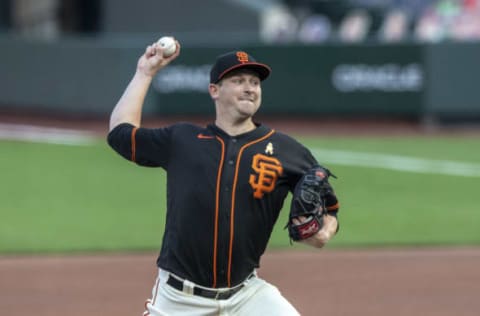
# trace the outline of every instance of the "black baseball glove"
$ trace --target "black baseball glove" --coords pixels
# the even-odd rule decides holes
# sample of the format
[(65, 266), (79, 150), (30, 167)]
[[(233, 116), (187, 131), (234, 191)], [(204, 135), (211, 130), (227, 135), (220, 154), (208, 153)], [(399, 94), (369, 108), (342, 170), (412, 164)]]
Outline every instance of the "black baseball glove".
[[(323, 214), (328, 213), (335, 216), (339, 208), (338, 201), (332, 188), (328, 181), (329, 176), (336, 178), (329, 170), (321, 166), (317, 166), (309, 170), (299, 181), (296, 186), (293, 194), (289, 218), (287, 225), (290, 237), (293, 240), (298, 241), (306, 239), (316, 234), (323, 226)], [(294, 218), (299, 218), (301, 215), (307, 219), (296, 225), (293, 221)]]

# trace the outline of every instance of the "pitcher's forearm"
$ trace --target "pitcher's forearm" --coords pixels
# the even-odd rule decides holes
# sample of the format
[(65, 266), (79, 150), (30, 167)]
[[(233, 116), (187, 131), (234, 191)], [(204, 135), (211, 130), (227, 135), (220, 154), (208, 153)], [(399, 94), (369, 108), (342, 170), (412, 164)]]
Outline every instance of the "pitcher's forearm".
[(144, 101), (151, 83), (154, 77), (158, 71), (166, 66), (172, 61), (180, 55), (180, 44), (175, 39), (176, 49), (175, 53), (166, 57), (163, 56), (163, 49), (158, 42), (156, 42), (146, 47), (144, 54), (140, 57), (137, 63), (137, 69), (135, 74), (112, 112), (109, 125), (110, 131), (118, 125), (122, 123), (129, 123), (135, 126), (139, 127), (141, 122), (141, 117)]
[(150, 85), (153, 78), (138, 71), (137, 71), (130, 82), (111, 114), (110, 121), (110, 130), (122, 123), (129, 123), (135, 126), (140, 126), (141, 122), (141, 115), (144, 101)]

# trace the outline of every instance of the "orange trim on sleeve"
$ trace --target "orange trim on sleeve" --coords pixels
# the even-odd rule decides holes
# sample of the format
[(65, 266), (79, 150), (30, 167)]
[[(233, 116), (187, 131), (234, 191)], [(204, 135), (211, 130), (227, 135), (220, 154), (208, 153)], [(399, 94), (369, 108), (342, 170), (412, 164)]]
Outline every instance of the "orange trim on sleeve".
[(136, 162), (136, 141), (135, 136), (138, 129), (137, 127), (134, 127), (131, 134), (131, 161)]
[(326, 207), (327, 211), (334, 211), (339, 209), (340, 207), (340, 205), (337, 201), (337, 203), (331, 206), (328, 206)]
[(275, 131), (271, 130), (268, 134), (258, 139), (244, 145), (240, 148), (236, 163), (235, 172), (232, 190), (231, 212), (230, 217), (230, 242), (229, 247), (228, 270), (228, 280), (227, 278), (228, 287), (231, 287), (231, 272), (232, 258), (233, 248), (234, 228), (234, 224), (235, 202), (235, 194), (238, 177), (240, 161), (241, 161), (241, 157), (245, 148), (252, 145), (262, 141), (271, 136)]
[(213, 281), (212, 288), (216, 288), (217, 278), (217, 259), (218, 237), (218, 224), (219, 210), (220, 188), (220, 181), (222, 172), (222, 168), (224, 160), (225, 146), (224, 141), (220, 137), (216, 136), (216, 138), (220, 143), (222, 147), (222, 152), (220, 161), (217, 174), (216, 192), (215, 211), (214, 234), (213, 258)]

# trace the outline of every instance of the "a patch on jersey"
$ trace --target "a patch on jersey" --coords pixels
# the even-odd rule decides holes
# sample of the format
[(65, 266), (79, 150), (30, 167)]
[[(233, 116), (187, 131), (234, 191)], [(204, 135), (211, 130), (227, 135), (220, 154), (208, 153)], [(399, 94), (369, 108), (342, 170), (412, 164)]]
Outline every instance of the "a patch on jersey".
[(257, 154), (253, 157), (252, 164), (252, 168), (256, 173), (250, 175), (249, 182), (254, 191), (254, 197), (258, 199), (262, 198), (264, 194), (272, 191), (275, 187), (276, 182), (278, 178), (283, 172), (283, 168), (280, 162), (277, 158), (272, 157), (261, 154)]
[(273, 145), (271, 142), (269, 142), (266, 147), (265, 149), (265, 153), (269, 155), (273, 155), (274, 152)]

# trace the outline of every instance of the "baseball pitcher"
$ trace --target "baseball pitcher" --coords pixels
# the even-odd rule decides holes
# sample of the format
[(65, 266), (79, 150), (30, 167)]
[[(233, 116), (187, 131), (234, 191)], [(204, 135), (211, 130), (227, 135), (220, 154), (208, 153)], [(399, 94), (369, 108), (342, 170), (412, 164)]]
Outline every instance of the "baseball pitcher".
[(262, 82), (271, 74), (271, 68), (244, 51), (232, 51), (218, 57), (211, 68), (208, 91), (215, 107), (215, 117), (211, 124), (204, 126), (181, 123), (151, 129), (141, 127), (141, 113), (146, 93), (156, 73), (178, 57), (182, 48), (176, 40), (176, 49), (172, 56), (164, 56), (163, 48), (157, 43), (148, 46), (138, 62), (135, 74), (111, 114), (108, 142), (113, 149), (125, 158), (141, 166), (160, 167), (167, 172), (167, 199), (166, 224), (160, 253), (157, 260), (158, 277), (154, 285), (151, 298), (146, 302), (144, 315), (276, 315), (298, 315), (296, 309), (285, 299), (277, 288), (257, 275), (257, 269), (287, 194), (292, 191), (293, 196), (287, 228), (292, 240), (322, 248), (338, 230), (337, 214), (339, 206), (334, 190), (329, 183), (330, 171), (319, 164), (308, 149), (294, 139), (255, 121), (253, 117), (262, 103)]

